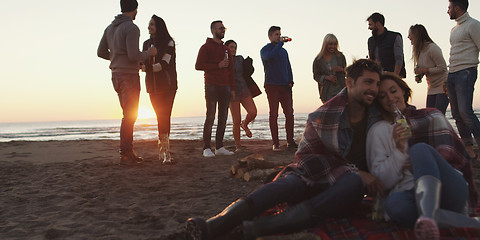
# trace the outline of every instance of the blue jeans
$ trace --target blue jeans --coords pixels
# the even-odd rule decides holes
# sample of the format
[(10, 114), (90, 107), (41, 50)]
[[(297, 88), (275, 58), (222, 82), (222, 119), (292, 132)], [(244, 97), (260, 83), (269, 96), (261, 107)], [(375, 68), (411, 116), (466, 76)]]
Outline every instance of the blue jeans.
[(358, 174), (354, 173), (347, 173), (342, 176), (331, 186), (327, 183), (322, 184), (316, 183), (311, 186), (307, 186), (305, 182), (298, 176), (293, 174), (289, 174), (265, 185), (256, 190), (246, 197), (253, 202), (253, 211), (256, 216), (273, 207), (281, 203), (288, 203), (292, 205), (308, 200), (313, 207), (317, 216), (321, 218), (328, 217), (335, 217), (347, 215), (360, 204), (366, 191), (362, 180)]
[(123, 116), (120, 129), (120, 153), (125, 153), (133, 150), (133, 131), (134, 125), (138, 115), (138, 111), (140, 90), (140, 78), (138, 73), (124, 73), (112, 72), (112, 81), (114, 88), (118, 95), (120, 104), (122, 108), (123, 112)]
[(480, 142), (480, 123), (472, 108), (474, 90), (474, 86), (477, 78), (477, 68), (469, 68), (461, 71), (448, 74), (447, 85), (451, 110), (453, 118), (455, 119), (457, 128), (462, 139), (462, 140), (466, 146), (473, 145), (472, 133), (475, 138), (478, 145)]
[(218, 119), (216, 131), (215, 141), (216, 149), (223, 147), (223, 141), (228, 115), (228, 109), (231, 96), (230, 87), (226, 86), (221, 86), (209, 83), (205, 83), (206, 114), (206, 118), (204, 123), (203, 134), (204, 145), (203, 149), (211, 148), (211, 140), (212, 128), (214, 123), (216, 112), (216, 107), (218, 102)]
[[(461, 213), (465, 208), (468, 196), (468, 186), (461, 173), (451, 166), (434, 148), (427, 144), (423, 143), (418, 143), (411, 147), (409, 151), (411, 164), (415, 181), (423, 176), (429, 175), (441, 180), (440, 208)], [(413, 228), (417, 219), (419, 216), (417, 208), (414, 189), (408, 191), (396, 192), (389, 195), (385, 201), (385, 210), (392, 220), (404, 226)]]
[(427, 95), (426, 103), (426, 107), (429, 108), (435, 108), (439, 110), (445, 115), (446, 111), (447, 108), (449, 103), (449, 99), (447, 95), (443, 93), (439, 94), (429, 95)]

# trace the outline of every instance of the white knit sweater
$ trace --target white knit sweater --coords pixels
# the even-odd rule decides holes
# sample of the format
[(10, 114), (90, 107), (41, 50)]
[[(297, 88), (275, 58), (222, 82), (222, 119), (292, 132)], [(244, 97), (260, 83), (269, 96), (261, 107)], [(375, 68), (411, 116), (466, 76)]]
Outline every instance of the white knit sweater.
[(450, 51), (449, 68), (449, 72), (453, 73), (462, 70), (472, 67), (477, 67), (479, 62), (480, 40), (480, 22), (475, 19), (471, 18), (466, 11), (462, 16), (456, 19), (457, 25), (452, 28), (450, 36), (450, 42), (451, 46)]

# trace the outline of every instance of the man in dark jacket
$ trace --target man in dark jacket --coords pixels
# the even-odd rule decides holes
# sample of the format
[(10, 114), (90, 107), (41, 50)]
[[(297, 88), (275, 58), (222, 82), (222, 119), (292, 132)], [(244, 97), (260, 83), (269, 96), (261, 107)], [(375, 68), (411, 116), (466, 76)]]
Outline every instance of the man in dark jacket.
[(378, 62), (381, 66), (383, 71), (392, 72), (404, 78), (406, 77), (405, 62), (404, 63), (403, 41), (400, 33), (390, 31), (384, 27), (385, 19), (383, 15), (379, 13), (374, 13), (367, 18), (368, 23), (368, 27), (372, 32), (372, 36), (368, 40), (368, 44), (369, 58)]
[[(224, 37), (226, 29), (221, 21), (218, 20), (211, 23), (211, 31), (214, 38), (207, 38), (206, 43), (200, 48), (195, 66), (196, 70), (200, 70), (204, 71), (205, 84), (206, 114), (206, 119), (204, 124), (203, 135), (204, 144), (203, 151), (203, 156), (208, 158), (217, 155), (233, 155), (233, 153), (223, 147), (223, 141), (228, 113), (228, 109), (231, 97), (235, 95), (235, 86), (234, 71), (233, 56), (229, 53), (229, 49), (224, 44), (222, 40)], [(215, 118), (216, 108), (218, 102), (218, 120), (216, 132), (215, 153), (213, 153), (210, 147), (211, 141), (211, 133)]]
[(156, 48), (151, 48), (144, 52), (139, 52), (139, 44), (140, 30), (133, 22), (136, 16), (138, 4), (136, 0), (121, 0), (120, 3), (122, 13), (116, 16), (114, 20), (105, 30), (97, 50), (98, 57), (111, 61), (110, 66), (114, 88), (118, 95), (123, 112), (123, 116), (120, 131), (120, 157), (119, 164), (124, 165), (137, 165), (142, 163), (143, 159), (137, 156), (133, 150), (133, 128), (138, 115), (138, 111), (140, 88), (139, 63), (151, 56), (155, 56), (157, 52)]

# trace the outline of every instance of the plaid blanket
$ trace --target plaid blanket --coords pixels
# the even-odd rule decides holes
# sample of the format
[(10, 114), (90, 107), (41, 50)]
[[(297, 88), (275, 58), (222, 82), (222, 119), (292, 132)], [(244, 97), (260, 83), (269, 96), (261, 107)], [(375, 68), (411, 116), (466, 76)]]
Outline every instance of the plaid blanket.
[(428, 144), (435, 148), (452, 166), (461, 171), (465, 179), (469, 185), (469, 213), (474, 214), (478, 201), (478, 191), (474, 181), (471, 160), (462, 142), (444, 115), (438, 110), (430, 108), (421, 109), (417, 110), (414, 106), (409, 105), (405, 111), (405, 115), (408, 120), (412, 130), (412, 136), (409, 140), (408, 145), (412, 146), (417, 143), (423, 142)]
[[(371, 199), (366, 199), (358, 213), (351, 217), (339, 219), (329, 219), (318, 224), (316, 227), (308, 230), (318, 236), (320, 236), (322, 240), (341, 240), (352, 239), (379, 240), (390, 239), (401, 240), (416, 239), (412, 229), (402, 227), (392, 222), (378, 221), (370, 220), (369, 215), (372, 203)], [(452, 239), (480, 239), (480, 229), (466, 228), (440, 228), (441, 239), (445, 240)]]
[[(298, 173), (306, 183), (317, 181), (327, 181), (332, 185), (341, 176), (346, 173), (358, 171), (356, 166), (351, 163), (345, 158), (349, 152), (352, 144), (352, 131), (348, 121), (346, 109), (348, 102), (348, 97), (347, 90), (345, 87), (339, 94), (323, 105), (314, 112), (309, 114), (306, 126), (300, 143), (297, 151), (295, 155), (296, 163), (289, 166), (286, 171), (290, 170)], [(368, 112), (367, 125), (367, 130), (376, 122), (380, 120), (380, 115), (374, 106), (369, 106), (366, 111)]]
[[(402, 227), (392, 222), (378, 221), (371, 220), (370, 216), (372, 205), (372, 198), (366, 198), (361, 205), (353, 215), (346, 218), (330, 218), (320, 222), (314, 227), (307, 230), (306, 231), (319, 237), (323, 240), (349, 240), (353, 239), (366, 240), (404, 240), (415, 239), (414, 233), (411, 229)], [(480, 239), (480, 229), (468, 228), (440, 228), (441, 240)], [(280, 206), (279, 207), (268, 211), (266, 215), (274, 213), (284, 208)], [(477, 208), (477, 216), (480, 212), (480, 208)]]

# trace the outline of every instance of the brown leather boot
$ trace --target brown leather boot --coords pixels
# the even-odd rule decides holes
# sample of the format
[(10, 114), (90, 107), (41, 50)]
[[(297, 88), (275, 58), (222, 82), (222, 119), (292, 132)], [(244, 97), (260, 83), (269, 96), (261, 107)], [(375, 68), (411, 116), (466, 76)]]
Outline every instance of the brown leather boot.
[(131, 166), (139, 165), (143, 164), (143, 158), (137, 156), (133, 150), (129, 151), (125, 151), (120, 153), (120, 157), (119, 162), (120, 165)]

